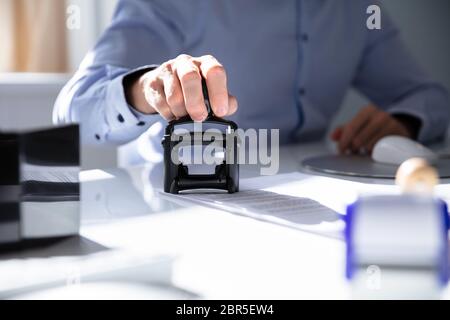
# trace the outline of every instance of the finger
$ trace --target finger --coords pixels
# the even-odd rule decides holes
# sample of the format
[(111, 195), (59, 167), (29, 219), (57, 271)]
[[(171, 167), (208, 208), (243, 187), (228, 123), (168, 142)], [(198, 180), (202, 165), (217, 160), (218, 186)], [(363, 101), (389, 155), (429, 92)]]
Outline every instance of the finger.
[(145, 98), (150, 106), (156, 110), (165, 120), (169, 121), (175, 118), (169, 107), (166, 101), (166, 98), (164, 92), (163, 83), (161, 79), (152, 79), (154, 80), (147, 82), (144, 91)]
[(185, 108), (183, 92), (178, 77), (175, 76), (169, 67), (167, 71), (162, 76), (164, 88), (164, 92), (166, 99), (166, 101), (171, 111), (176, 118), (180, 118), (187, 115), (186, 106)]
[(338, 127), (331, 133), (330, 138), (334, 141), (339, 141), (342, 135), (343, 128), (344, 127), (340, 126)]
[(164, 106), (163, 106), (158, 109), (159, 114), (167, 121), (170, 121), (176, 119), (175, 115), (173, 114), (168, 106), (168, 105)]
[(158, 78), (153, 78), (155, 79), (150, 79), (145, 83), (144, 88), (144, 95), (146, 100), (150, 107), (156, 110), (164, 119), (169, 120), (173, 119), (173, 115), (170, 111), (165, 100), (163, 85), (162, 81)]
[(161, 87), (161, 91), (159, 94), (155, 95), (154, 102), (154, 107), (163, 118), (168, 121), (175, 119), (175, 115), (172, 112), (169, 105), (167, 103), (165, 95)]
[(205, 78), (208, 90), (209, 97), (213, 111), (217, 116), (222, 117), (228, 114), (229, 104), (228, 97), (227, 80), (226, 73), (224, 67), (212, 56), (209, 55), (198, 58), (197, 60), (199, 63), (200, 70), (203, 77)]
[(201, 77), (199, 69), (189, 56), (183, 55), (174, 60), (173, 68), (180, 82), (183, 94), (184, 102), (187, 112), (194, 121), (202, 121), (206, 119), (207, 115), (207, 111), (204, 101), (202, 89)]
[(229, 106), (227, 115), (231, 115), (235, 113), (237, 111), (238, 107), (238, 102), (235, 96), (229, 95), (228, 98), (228, 102)]
[(353, 139), (352, 143), (352, 147), (354, 150), (358, 150), (362, 147), (366, 147), (375, 135), (379, 132), (386, 128), (386, 125), (389, 119), (389, 115), (384, 111), (380, 111), (375, 114), (364, 127), (357, 134)]
[(156, 98), (155, 104), (155, 108), (158, 112), (165, 120), (170, 121), (176, 118), (174, 114), (172, 112), (169, 106), (166, 101), (164, 94), (161, 94), (157, 100)]
[(359, 111), (357, 115), (347, 124), (343, 128), (340, 140), (339, 141), (339, 149), (341, 153), (348, 151), (356, 152), (356, 150), (352, 148), (352, 143), (351, 145), (353, 139), (357, 134), (367, 123), (372, 115), (377, 109), (371, 106), (368, 106)]
[(345, 151), (351, 148), (351, 143), (353, 138), (358, 132), (367, 122), (376, 110), (376, 108), (372, 107), (366, 107), (359, 112), (348, 124), (344, 126), (341, 138), (339, 141), (339, 149), (341, 153), (347, 152)]

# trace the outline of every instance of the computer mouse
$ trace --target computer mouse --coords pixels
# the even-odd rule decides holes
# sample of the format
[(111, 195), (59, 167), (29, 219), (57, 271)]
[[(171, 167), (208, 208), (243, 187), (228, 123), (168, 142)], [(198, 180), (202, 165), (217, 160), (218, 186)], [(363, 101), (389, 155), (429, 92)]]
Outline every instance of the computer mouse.
[(438, 155), (426, 147), (417, 142), (405, 137), (399, 136), (386, 136), (378, 141), (375, 145), (372, 152), (372, 158), (375, 162), (387, 164), (398, 165), (411, 158), (417, 157), (422, 158), (430, 162), (432, 162), (438, 159)]

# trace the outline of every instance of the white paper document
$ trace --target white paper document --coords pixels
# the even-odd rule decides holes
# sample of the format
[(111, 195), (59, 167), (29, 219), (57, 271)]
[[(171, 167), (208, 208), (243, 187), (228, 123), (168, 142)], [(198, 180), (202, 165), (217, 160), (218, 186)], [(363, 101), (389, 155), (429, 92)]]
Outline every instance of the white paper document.
[[(346, 187), (346, 197), (341, 197), (342, 185), (333, 185), (332, 180), (340, 180), (323, 177), (315, 177), (298, 173), (292, 173), (273, 176), (268, 176), (246, 179), (242, 179), (239, 192), (232, 194), (217, 192), (194, 191), (177, 195), (164, 194), (176, 201), (187, 201), (249, 217), (336, 238), (341, 238), (344, 226), (342, 208), (354, 198), (353, 191)], [(330, 202), (330, 198), (337, 198), (341, 201)], [(320, 178), (320, 181), (314, 180), (314, 178)], [(343, 181), (344, 184), (353, 182)], [(332, 192), (329, 187), (334, 188)]]
[(335, 237), (340, 237), (340, 232), (342, 229), (342, 224), (341, 217), (338, 213), (314, 200), (306, 198), (295, 197), (262, 190), (249, 190), (231, 194), (224, 193), (218, 194), (191, 194), (183, 195), (184, 198), (221, 209), (227, 211), (239, 214), (257, 219), (319, 233)]

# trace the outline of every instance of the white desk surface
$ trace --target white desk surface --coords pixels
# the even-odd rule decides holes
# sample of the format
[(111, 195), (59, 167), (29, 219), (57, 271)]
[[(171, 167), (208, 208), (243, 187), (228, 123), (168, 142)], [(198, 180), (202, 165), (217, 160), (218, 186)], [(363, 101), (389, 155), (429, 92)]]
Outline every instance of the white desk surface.
[[(335, 299), (359, 298), (344, 278), (345, 248), (342, 241), (246, 218), (218, 210), (193, 205), (183, 206), (175, 204), (160, 196), (157, 190), (162, 181), (162, 171), (160, 165), (149, 165), (124, 169), (98, 170), (82, 172), (82, 214), (80, 239), (75, 246), (60, 244), (42, 249), (28, 250), (19, 254), (0, 255), (0, 262), (14, 258), (26, 260), (38, 256), (85, 254), (106, 248), (118, 248), (150, 255), (167, 255), (175, 257), (171, 282), (176, 286), (204, 298), (217, 299)], [(316, 144), (281, 148), (281, 162), (280, 173), (300, 171), (300, 161), (305, 157), (327, 152), (326, 147)], [(241, 178), (257, 176), (260, 171), (255, 167), (241, 166)], [(419, 280), (420, 276), (412, 274), (405, 279), (405, 298), (410, 296), (415, 275)], [(446, 297), (446, 292), (433, 296), (433, 291), (429, 297)], [(450, 193), (450, 184), (441, 190)], [(381, 184), (393, 184), (388, 181), (377, 181)]]

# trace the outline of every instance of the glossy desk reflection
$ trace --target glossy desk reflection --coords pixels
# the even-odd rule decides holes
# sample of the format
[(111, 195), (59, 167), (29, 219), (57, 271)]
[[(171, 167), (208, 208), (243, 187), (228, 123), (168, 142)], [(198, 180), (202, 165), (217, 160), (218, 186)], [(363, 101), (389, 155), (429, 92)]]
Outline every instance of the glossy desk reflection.
[[(415, 275), (413, 270), (381, 270), (381, 285), (383, 290), (377, 290), (377, 282), (374, 291), (366, 284), (372, 275), (363, 270), (358, 283), (350, 284), (344, 278), (345, 250), (343, 242), (292, 229), (240, 217), (217, 210), (194, 205), (187, 207), (178, 205), (160, 196), (162, 172), (160, 164), (150, 164), (143, 167), (131, 167), (126, 169), (90, 170), (81, 173), (81, 235), (105, 249), (111, 248), (129, 251), (141, 251), (150, 256), (165, 254), (177, 257), (172, 279), (175, 286), (197, 293), (200, 297), (216, 299), (250, 299), (351, 298), (378, 297), (413, 297), (415, 291), (422, 297), (441, 297), (439, 290), (431, 285), (429, 280), (433, 275)], [(296, 146), (281, 150), (281, 173), (300, 170), (301, 156), (324, 152), (324, 147), (317, 144), (312, 149)], [(243, 178), (257, 176), (259, 169), (243, 166)], [(394, 284), (400, 294), (385, 291), (393, 286), (388, 283)], [(66, 249), (59, 247), (62, 254)], [(305, 188), (310, 185), (305, 182)]]

